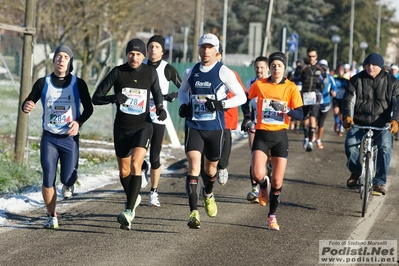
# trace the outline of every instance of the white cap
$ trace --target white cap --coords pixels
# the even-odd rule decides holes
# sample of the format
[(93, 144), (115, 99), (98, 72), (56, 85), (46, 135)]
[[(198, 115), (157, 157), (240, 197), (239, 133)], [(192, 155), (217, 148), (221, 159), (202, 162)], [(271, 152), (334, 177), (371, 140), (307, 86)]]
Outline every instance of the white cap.
[(198, 46), (200, 46), (204, 44), (210, 44), (214, 46), (217, 50), (218, 52), (219, 50), (219, 41), (218, 37), (211, 33), (208, 33), (201, 36), (199, 41)]
[(391, 70), (399, 70), (399, 69), (398, 65), (394, 64), (391, 65)]
[(327, 60), (323, 59), (318, 62), (320, 66), (321, 65), (328, 66), (328, 64)]
[(345, 64), (344, 65), (344, 69), (350, 69), (350, 65), (347, 63)]

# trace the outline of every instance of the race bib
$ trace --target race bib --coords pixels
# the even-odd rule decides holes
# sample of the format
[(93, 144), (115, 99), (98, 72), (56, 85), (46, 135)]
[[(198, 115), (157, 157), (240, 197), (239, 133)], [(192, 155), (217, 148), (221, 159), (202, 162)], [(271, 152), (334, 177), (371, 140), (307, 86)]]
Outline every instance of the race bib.
[(153, 122), (155, 121), (156, 117), (156, 106), (154, 101), (151, 97), (150, 102), (150, 117)]
[(193, 117), (192, 115), (192, 120), (201, 121), (207, 121), (216, 119), (216, 112), (213, 112), (209, 111), (205, 105), (206, 101), (206, 98), (213, 99), (215, 99), (215, 95), (192, 95), (191, 98), (192, 107), (192, 111)]
[(48, 127), (53, 128), (61, 128), (65, 126), (67, 124), (72, 121), (72, 110), (70, 105), (64, 105), (57, 103), (53, 106), (53, 108), (49, 110), (48, 115), (49, 113), (49, 122)]
[(276, 100), (263, 99), (262, 106), (262, 123), (267, 124), (284, 124), (285, 119), (286, 115), (285, 110), (287, 110), (287, 104), (286, 102), (274, 101)]
[(125, 103), (121, 104), (120, 107), (120, 111), (121, 111), (127, 114), (135, 115), (139, 115), (145, 113), (147, 105), (147, 93), (148, 93), (147, 89), (129, 88), (122, 88), (122, 93), (128, 97), (128, 98)]
[(315, 105), (317, 101), (316, 100), (316, 92), (312, 91), (313, 92), (305, 92), (302, 94), (303, 98), (303, 102), (304, 106), (311, 105)]

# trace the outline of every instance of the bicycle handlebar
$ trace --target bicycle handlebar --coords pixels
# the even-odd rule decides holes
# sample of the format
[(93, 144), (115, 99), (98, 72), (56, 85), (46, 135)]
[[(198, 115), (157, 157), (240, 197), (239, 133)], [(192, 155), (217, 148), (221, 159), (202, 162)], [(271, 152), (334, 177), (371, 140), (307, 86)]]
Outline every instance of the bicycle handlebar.
[(354, 127), (361, 129), (364, 129), (379, 130), (379, 131), (390, 130), (391, 126), (391, 124), (390, 123), (386, 123), (384, 127), (380, 127), (366, 126), (362, 126), (354, 124), (351, 126)]

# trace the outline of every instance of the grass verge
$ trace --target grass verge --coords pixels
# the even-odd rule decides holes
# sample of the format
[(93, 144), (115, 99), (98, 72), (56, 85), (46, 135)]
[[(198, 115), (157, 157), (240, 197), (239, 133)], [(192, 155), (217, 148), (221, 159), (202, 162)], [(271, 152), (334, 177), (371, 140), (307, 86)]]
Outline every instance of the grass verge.
[[(40, 191), (42, 182), (42, 171), (40, 163), (40, 140), (34, 141), (30, 141), (27, 150), (26, 163), (22, 165), (14, 162), (14, 139), (3, 136), (0, 140), (0, 196), (4, 197), (4, 196), (21, 193), (29, 191)], [(79, 161), (78, 174), (87, 174), (94, 175), (103, 173), (106, 170), (113, 169), (117, 169), (117, 165), (114, 153), (106, 153), (99, 151), (87, 151), (81, 148)], [(60, 166), (58, 165), (57, 170), (56, 185), (59, 185), (59, 172)]]

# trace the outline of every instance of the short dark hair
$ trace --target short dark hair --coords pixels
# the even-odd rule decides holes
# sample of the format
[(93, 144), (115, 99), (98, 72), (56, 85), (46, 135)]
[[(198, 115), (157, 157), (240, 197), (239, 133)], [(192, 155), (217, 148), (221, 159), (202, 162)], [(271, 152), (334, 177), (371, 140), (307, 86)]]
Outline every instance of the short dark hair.
[(259, 56), (255, 59), (254, 64), (257, 62), (259, 62), (264, 61), (266, 64), (267, 66), (269, 61), (267, 57), (263, 56)]
[(307, 50), (307, 54), (314, 51), (314, 53), (315, 51), (317, 55), (317, 49), (313, 47), (309, 47)]

